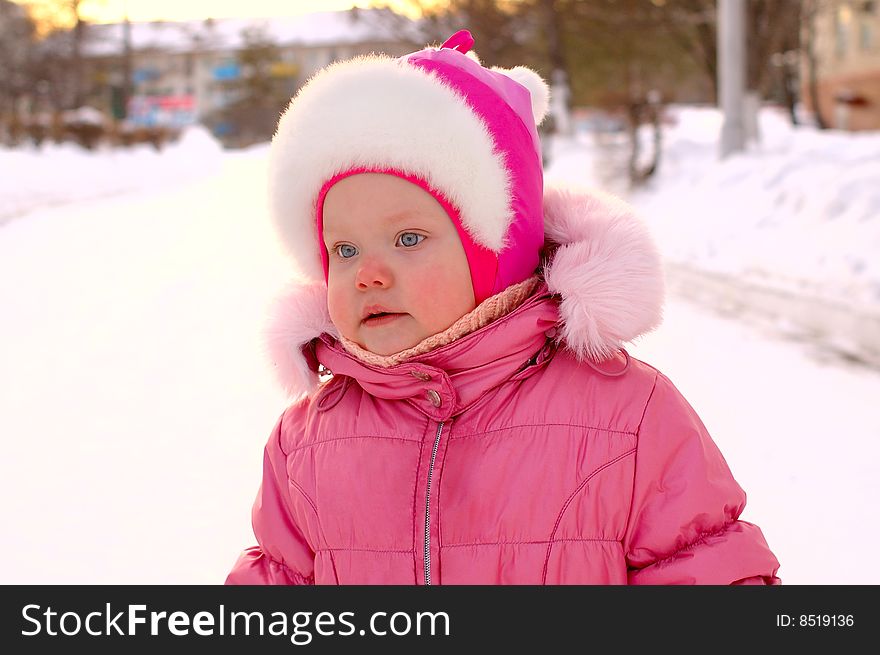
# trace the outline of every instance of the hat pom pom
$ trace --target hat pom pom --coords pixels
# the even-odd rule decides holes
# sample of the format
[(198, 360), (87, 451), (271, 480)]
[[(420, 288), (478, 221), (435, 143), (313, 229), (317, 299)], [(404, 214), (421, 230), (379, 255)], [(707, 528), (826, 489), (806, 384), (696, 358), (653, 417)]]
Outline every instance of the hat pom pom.
[(517, 66), (511, 69), (505, 69), (498, 67), (493, 67), (492, 70), (506, 75), (523, 86), (529, 91), (531, 98), (532, 111), (536, 126), (540, 124), (546, 115), (549, 108), (550, 92), (548, 84), (542, 79), (538, 73), (524, 66)]

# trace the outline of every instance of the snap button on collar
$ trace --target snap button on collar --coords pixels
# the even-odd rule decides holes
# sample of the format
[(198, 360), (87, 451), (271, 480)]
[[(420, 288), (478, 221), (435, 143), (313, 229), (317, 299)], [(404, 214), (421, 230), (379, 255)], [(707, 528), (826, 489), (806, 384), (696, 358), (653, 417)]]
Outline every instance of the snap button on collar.
[(433, 406), (439, 408), (441, 404), (441, 398), (438, 392), (432, 389), (428, 389), (426, 393), (427, 397)]
[(430, 375), (426, 373), (419, 371), (412, 371), (411, 374), (416, 378), (423, 381), (428, 381), (432, 379)]

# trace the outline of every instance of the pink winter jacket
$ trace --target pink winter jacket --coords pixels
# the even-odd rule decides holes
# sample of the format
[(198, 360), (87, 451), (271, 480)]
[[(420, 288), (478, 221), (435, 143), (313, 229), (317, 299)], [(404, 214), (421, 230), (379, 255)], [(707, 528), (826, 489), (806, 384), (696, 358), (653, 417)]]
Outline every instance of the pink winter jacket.
[[(301, 395), (280, 417), (265, 448), (263, 479), (251, 516), (258, 545), (243, 551), (227, 578), (226, 584), (778, 584), (778, 563), (757, 526), (739, 518), (747, 499), (697, 414), (665, 375), (618, 347), (657, 324), (663, 299), (660, 260), (647, 232), (623, 204), (607, 197), (559, 192), (545, 198), (548, 246), (541, 285), (524, 303), (510, 313), (448, 345), (385, 369), (364, 363), (343, 349), (329, 320), (321, 288), (298, 288), (279, 305), (272, 350), (289, 392)], [(333, 372), (330, 381), (317, 385), (318, 362)]]

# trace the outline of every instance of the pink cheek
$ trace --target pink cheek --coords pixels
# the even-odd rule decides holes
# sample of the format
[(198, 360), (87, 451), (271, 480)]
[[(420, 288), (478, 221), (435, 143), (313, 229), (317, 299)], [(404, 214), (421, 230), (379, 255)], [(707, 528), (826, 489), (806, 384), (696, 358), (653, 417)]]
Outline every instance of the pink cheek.
[(340, 289), (335, 287), (331, 284), (328, 290), (328, 308), (331, 320), (338, 329), (351, 329), (353, 318), (351, 312), (352, 303)]
[(408, 270), (406, 278), (411, 287), (426, 295), (438, 292), (442, 292), (448, 288), (449, 283), (447, 270), (441, 261), (436, 264), (416, 268), (414, 267)]
[(409, 286), (416, 301), (422, 308), (422, 315), (425, 309), (430, 309), (432, 314), (444, 309), (447, 305), (451, 296), (450, 287), (454, 282), (441, 266), (423, 271), (413, 272), (409, 278)]

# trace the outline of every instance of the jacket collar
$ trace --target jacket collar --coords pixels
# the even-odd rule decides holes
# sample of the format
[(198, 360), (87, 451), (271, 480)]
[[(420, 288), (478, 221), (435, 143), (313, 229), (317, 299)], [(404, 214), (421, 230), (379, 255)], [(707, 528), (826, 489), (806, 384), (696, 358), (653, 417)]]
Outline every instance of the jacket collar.
[[(616, 197), (600, 192), (559, 188), (544, 190), (545, 247), (542, 255), (544, 284), (518, 308), (488, 325), (448, 345), (388, 368), (376, 368), (353, 357), (338, 343), (339, 335), (328, 314), (325, 282), (293, 282), (271, 304), (265, 329), (265, 347), (285, 392), (294, 400), (313, 392), (319, 384), (319, 364), (348, 379), (355, 379), (374, 396), (409, 399), (437, 419), (468, 405), (501, 379), (510, 379), (532, 357), (544, 358), (557, 344), (568, 349), (580, 361), (601, 362), (610, 358), (626, 343), (657, 327), (662, 319), (664, 284), (661, 256), (646, 226), (635, 214), (631, 207)], [(440, 395), (439, 408), (430, 401), (429, 389)], [(556, 324), (558, 334), (551, 340), (544, 334)], [(418, 379), (413, 372), (431, 375), (433, 380)]]
[(336, 376), (342, 375), (354, 379), (365, 391), (379, 398), (405, 400), (434, 420), (445, 420), (472, 405), (487, 391), (521, 373), (524, 378), (546, 362), (546, 353), (554, 347), (552, 340), (556, 333), (554, 326), (559, 318), (558, 306), (543, 282), (523, 304), (493, 322), (446, 345), (387, 368), (366, 363), (350, 353), (332, 336), (323, 333), (314, 343), (315, 358)]

